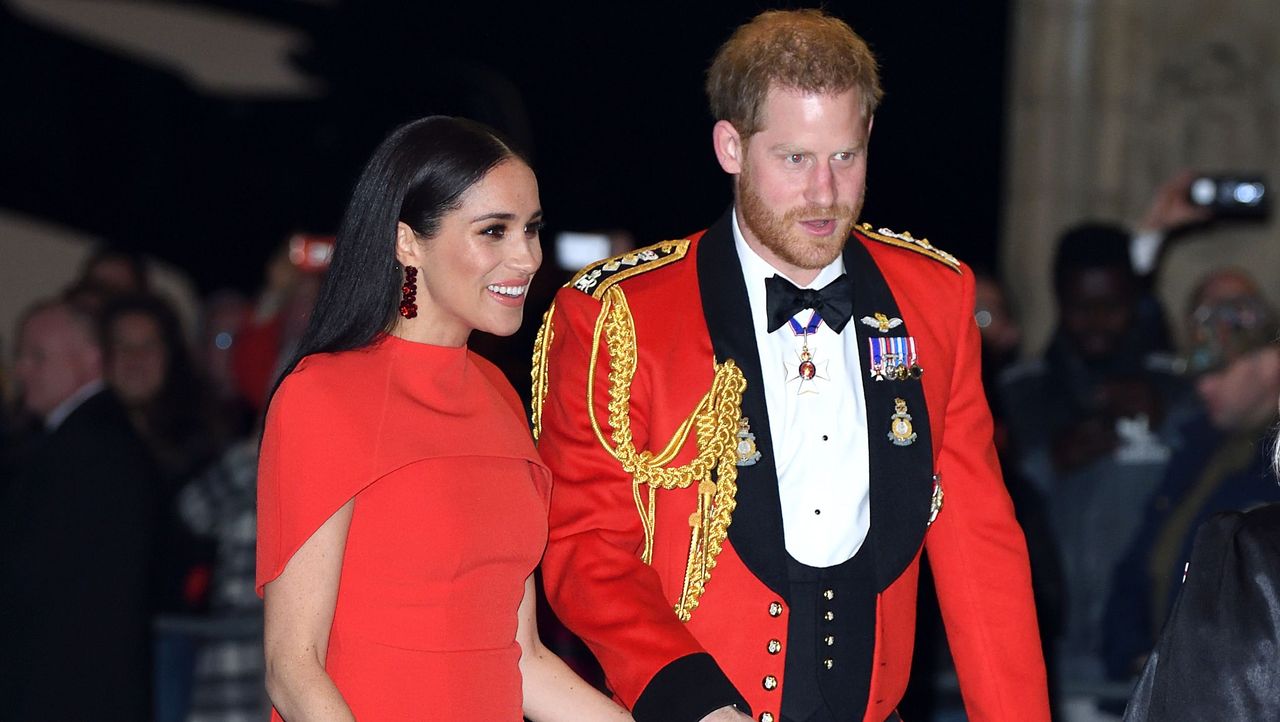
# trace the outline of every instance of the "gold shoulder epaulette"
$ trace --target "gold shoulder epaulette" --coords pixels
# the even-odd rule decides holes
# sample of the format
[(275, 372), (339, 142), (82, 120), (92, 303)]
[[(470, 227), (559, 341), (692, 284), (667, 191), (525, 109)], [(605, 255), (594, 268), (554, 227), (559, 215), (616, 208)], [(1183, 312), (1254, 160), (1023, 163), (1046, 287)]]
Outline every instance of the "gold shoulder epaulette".
[(943, 263), (957, 272), (962, 272), (960, 262), (955, 256), (935, 247), (926, 239), (916, 239), (908, 232), (897, 233), (887, 228), (874, 229), (870, 223), (862, 223), (859, 229), (863, 234), (872, 239), (880, 242), (914, 251)]
[(598, 299), (607, 288), (629, 277), (660, 268), (683, 258), (688, 251), (690, 241), (686, 239), (665, 241), (642, 248), (589, 265), (577, 273), (567, 285), (573, 287)]

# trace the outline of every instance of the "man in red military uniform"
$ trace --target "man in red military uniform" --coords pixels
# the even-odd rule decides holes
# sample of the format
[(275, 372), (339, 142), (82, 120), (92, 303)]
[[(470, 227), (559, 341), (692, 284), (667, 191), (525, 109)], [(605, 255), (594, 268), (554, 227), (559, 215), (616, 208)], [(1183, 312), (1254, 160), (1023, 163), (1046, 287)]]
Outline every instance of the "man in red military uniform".
[(969, 269), (925, 240), (856, 223), (863, 199), (868, 138), (880, 92), (875, 59), (847, 25), (818, 11), (766, 12), (744, 26), (722, 47), (708, 75), (717, 159), (735, 183), (735, 207), (697, 237), (660, 243), (585, 269), (559, 293), (539, 332), (534, 369), (534, 423), (542, 456), (557, 474), (543, 574), (548, 596), (559, 616), (597, 654), (612, 689), (640, 722), (739, 720), (818, 722), (895, 719), (911, 663), (919, 554), (927, 549), (970, 720), (1048, 720), (1048, 704), (1024, 542), (999, 474), (979, 372), (979, 334), (973, 321), (974, 281)]

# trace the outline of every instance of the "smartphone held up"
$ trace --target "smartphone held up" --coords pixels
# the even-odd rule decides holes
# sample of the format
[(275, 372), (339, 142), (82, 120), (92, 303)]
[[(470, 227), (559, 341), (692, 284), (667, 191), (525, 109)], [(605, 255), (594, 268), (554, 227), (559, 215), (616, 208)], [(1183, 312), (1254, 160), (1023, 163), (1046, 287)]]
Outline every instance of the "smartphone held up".
[(1267, 180), (1260, 174), (1231, 173), (1227, 174), (1197, 174), (1191, 181), (1188, 188), (1188, 198), (1193, 205), (1209, 210), (1215, 218), (1262, 219), (1268, 217), (1270, 209), (1270, 196)]

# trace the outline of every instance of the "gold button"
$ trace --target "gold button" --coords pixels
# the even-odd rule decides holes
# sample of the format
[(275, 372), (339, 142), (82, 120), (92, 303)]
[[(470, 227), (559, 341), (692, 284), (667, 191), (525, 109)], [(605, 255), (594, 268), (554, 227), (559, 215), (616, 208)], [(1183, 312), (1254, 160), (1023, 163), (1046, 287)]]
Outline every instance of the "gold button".
[(783, 607), (781, 603), (777, 601), (774, 601), (770, 603), (768, 611), (770, 616), (775, 617), (779, 617), (783, 611)]
[(763, 679), (762, 684), (764, 689), (770, 691), (774, 690), (778, 685), (778, 681), (776, 677), (772, 675), (768, 675)]
[(829, 635), (824, 638), (825, 646), (833, 646), (835, 640), (834, 636)]
[(827, 600), (832, 600), (835, 595), (834, 590), (828, 589), (823, 592), (823, 597)]
[(828, 610), (823, 616), (824, 620), (829, 622), (834, 620), (834, 613)]
[(760, 714), (759, 718), (759, 722), (774, 722), (775, 718), (773, 714), (769, 712), (765, 711)]
[(832, 669), (834, 665), (834, 660), (828, 658), (823, 661), (824, 667), (828, 670)]
[(772, 639), (768, 641), (767, 649), (769, 653), (774, 655), (778, 654), (782, 650), (782, 646), (780, 641), (776, 639)]

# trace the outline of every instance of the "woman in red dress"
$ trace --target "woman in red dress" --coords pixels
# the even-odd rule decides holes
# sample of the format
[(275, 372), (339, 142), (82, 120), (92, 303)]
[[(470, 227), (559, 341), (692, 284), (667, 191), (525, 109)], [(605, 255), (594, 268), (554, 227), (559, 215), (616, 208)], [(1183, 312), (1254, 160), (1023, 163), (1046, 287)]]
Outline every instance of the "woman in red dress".
[(298, 353), (271, 400), (260, 455), (257, 584), (265, 599), (267, 684), (277, 720), (521, 720), (628, 720), (627, 713), (583, 682), (539, 642), (532, 575), (545, 547), (550, 476), (532, 445), (520, 400), (494, 366), (466, 349), (472, 329), (508, 336), (520, 326), (528, 283), (541, 262), (539, 235), (542, 219), (535, 177), (526, 162), (483, 126), (463, 120), (436, 116), (406, 124), (387, 137), (366, 166), (344, 217), (328, 274)]

